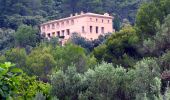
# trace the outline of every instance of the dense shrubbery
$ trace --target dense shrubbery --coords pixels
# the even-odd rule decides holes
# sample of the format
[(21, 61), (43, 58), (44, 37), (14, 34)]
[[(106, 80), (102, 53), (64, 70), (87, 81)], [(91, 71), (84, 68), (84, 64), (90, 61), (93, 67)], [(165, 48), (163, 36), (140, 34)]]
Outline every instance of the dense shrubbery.
[(8, 62), (9, 63), (0, 64), (0, 99), (18, 99), (33, 99), (37, 92), (41, 91), (46, 97), (50, 97), (49, 96), (50, 85), (48, 83), (44, 83), (36, 80), (36, 77), (30, 77), (27, 75), (23, 73), (23, 71), (17, 68), (12, 64)]
[(101, 61), (103, 60), (108, 62), (111, 63), (111, 62), (116, 65), (116, 64), (120, 65), (120, 64), (124, 66), (124, 67), (128, 67), (133, 66), (133, 65), (135, 61), (135, 57), (136, 59), (138, 55), (137, 52), (135, 45), (138, 43), (139, 39), (139, 38), (135, 30), (132, 26), (125, 26), (120, 31), (113, 34), (107, 39), (106, 43), (99, 46), (95, 48), (93, 52), (94, 56), (99, 60), (97, 61)]
[[(104, 37), (100, 36), (99, 39), (92, 41), (87, 40), (79, 36), (73, 36), (68, 43), (63, 46), (59, 46), (58, 38), (52, 38), (51, 40), (45, 39), (38, 35), (37, 24), (45, 19), (42, 17), (47, 17), (50, 15), (55, 15), (46, 19), (50, 19), (56, 17), (61, 17), (66, 15), (71, 12), (73, 13), (83, 9), (98, 12), (108, 11), (112, 12), (113, 0), (90, 0), (92, 1), (82, 0), (73, 2), (69, 0), (41, 0), (21, 1), (5, 0), (0, 0), (0, 4), (6, 4), (6, 6), (0, 6), (0, 11), (4, 11), (0, 15), (0, 19), (1, 27), (7, 27), (17, 30), (6, 29), (4, 28), (0, 29), (0, 99), (4, 100), (7, 99), (22, 99), (49, 100), (108, 100), (160, 100), (163, 98), (169, 99), (169, 93), (170, 65), (170, 39), (169, 41), (170, 33), (170, 11), (169, 7), (170, 3), (169, 0), (154, 0), (149, 3), (142, 5), (138, 12), (135, 26), (130, 26), (128, 20), (124, 20), (124, 23), (119, 31), (116, 32)], [(134, 5), (135, 1), (131, 3), (119, 1), (115, 1), (115, 4), (124, 8), (128, 5)], [(12, 8), (16, 8), (16, 12), (8, 6), (11, 5)], [(83, 4), (88, 6), (79, 6)], [(90, 3), (91, 7), (86, 3)], [(42, 15), (38, 17), (35, 15)], [(106, 2), (110, 2), (107, 5)], [(102, 10), (100, 7), (102, 4)], [(26, 25), (20, 25), (22, 24), (28, 24)], [(36, 18), (30, 17), (35, 16)]]

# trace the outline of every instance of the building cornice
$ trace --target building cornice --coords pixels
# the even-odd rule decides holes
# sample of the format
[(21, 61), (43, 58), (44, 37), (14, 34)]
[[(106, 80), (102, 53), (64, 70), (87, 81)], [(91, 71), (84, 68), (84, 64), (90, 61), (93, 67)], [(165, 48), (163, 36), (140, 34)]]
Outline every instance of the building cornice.
[(106, 18), (113, 19), (113, 17), (108, 15), (107, 13), (103, 15), (99, 14), (91, 13), (82, 13), (79, 15), (77, 15), (64, 18), (56, 20), (49, 21), (41, 24), (41, 26), (44, 25), (53, 23), (60, 22), (68, 20), (71, 20), (82, 17), (95, 17)]

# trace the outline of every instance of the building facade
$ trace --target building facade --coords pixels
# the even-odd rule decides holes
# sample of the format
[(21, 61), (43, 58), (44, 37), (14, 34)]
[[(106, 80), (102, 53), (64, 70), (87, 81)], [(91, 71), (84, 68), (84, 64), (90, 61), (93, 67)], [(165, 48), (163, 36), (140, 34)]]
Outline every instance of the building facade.
[(40, 25), (41, 33), (42, 34), (47, 38), (50, 39), (52, 37), (57, 37), (62, 38), (62, 41), (67, 41), (72, 35), (72, 33), (77, 33), (81, 36), (86, 38), (87, 39), (92, 40), (97, 39), (99, 35), (104, 35), (106, 33), (114, 32), (112, 20), (113, 20), (113, 17), (106, 13), (104, 15), (91, 13), (85, 13), (81, 12), (80, 14), (70, 15), (70, 17), (65, 18), (57, 20), (53, 20), (42, 24)]

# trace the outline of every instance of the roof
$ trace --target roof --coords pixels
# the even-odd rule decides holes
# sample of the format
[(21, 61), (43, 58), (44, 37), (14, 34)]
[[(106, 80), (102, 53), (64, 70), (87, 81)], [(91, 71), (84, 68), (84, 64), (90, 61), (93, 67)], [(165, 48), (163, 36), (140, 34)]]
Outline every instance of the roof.
[(45, 25), (48, 24), (62, 21), (67, 20), (69, 20), (81, 17), (90, 16), (95, 17), (108, 18), (113, 19), (113, 18), (111, 15), (110, 17), (108, 13), (103, 14), (105, 15), (100, 14), (90, 13), (82, 13), (78, 15), (77, 13), (77, 15), (64, 18), (63, 18), (56, 20), (52, 20), (41, 24), (41, 25)]

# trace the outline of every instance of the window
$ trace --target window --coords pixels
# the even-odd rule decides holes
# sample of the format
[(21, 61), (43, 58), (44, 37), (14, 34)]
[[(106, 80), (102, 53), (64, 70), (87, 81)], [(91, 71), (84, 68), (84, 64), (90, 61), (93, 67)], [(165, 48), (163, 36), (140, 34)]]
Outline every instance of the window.
[(96, 33), (98, 33), (98, 27), (96, 25)]
[(49, 30), (50, 26), (50, 25), (48, 24), (47, 26)]
[(55, 27), (54, 23), (53, 25), (52, 23), (52, 29), (56, 28)]
[(64, 26), (64, 22), (62, 22), (62, 26)]
[(90, 18), (90, 21), (92, 21), (92, 18)]
[(56, 26), (59, 27), (59, 24), (58, 21)]
[(74, 24), (74, 20), (71, 20), (71, 24), (73, 25)]
[(69, 21), (68, 20), (66, 21), (67, 25), (69, 25)]
[(55, 36), (55, 32), (52, 32), (52, 36), (54, 37)]
[(51, 36), (51, 34), (49, 32), (48, 35), (49, 39)]
[(101, 27), (101, 32), (103, 35), (104, 31), (104, 27)]
[(82, 33), (85, 33), (85, 29), (83, 25), (82, 28)]
[(102, 24), (104, 22), (103, 18), (102, 20)]
[(98, 20), (99, 19), (96, 19), (96, 23)]
[(92, 26), (90, 26), (90, 33), (92, 33)]
[(57, 36), (60, 36), (60, 31), (57, 31)]
[(108, 24), (110, 22), (108, 19)]
[(65, 30), (67, 31), (67, 35), (70, 35), (70, 30), (69, 29)]
[(63, 29), (62, 32), (62, 36), (64, 36), (65, 31)]

